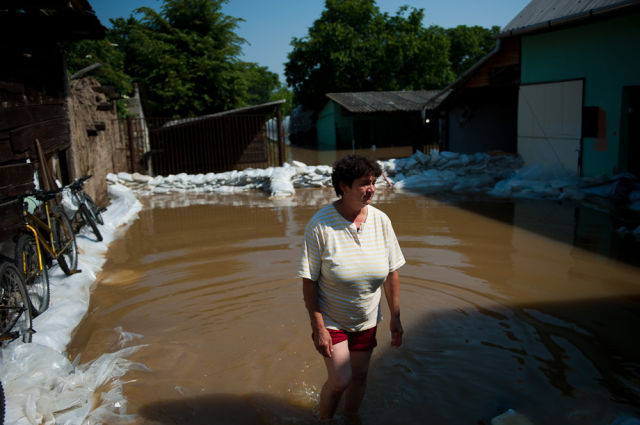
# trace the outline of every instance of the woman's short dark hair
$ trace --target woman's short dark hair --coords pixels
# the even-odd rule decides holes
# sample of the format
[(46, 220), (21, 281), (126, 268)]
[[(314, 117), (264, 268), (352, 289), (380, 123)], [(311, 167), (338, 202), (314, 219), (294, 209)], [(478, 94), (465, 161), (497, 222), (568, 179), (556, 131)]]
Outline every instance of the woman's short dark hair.
[(356, 179), (367, 176), (372, 176), (379, 177), (382, 173), (381, 167), (376, 161), (361, 155), (353, 154), (336, 161), (333, 165), (332, 178), (332, 182), (337, 196), (342, 196), (342, 191), (339, 185), (340, 182), (344, 183), (348, 186), (351, 186)]

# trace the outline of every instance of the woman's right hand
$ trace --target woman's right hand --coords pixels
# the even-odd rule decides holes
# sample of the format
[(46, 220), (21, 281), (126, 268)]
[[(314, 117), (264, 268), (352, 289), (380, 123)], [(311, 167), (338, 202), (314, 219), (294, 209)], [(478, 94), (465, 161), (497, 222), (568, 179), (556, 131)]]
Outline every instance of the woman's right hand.
[(313, 338), (315, 346), (318, 352), (325, 357), (331, 357), (333, 349), (331, 336), (326, 327), (314, 332)]

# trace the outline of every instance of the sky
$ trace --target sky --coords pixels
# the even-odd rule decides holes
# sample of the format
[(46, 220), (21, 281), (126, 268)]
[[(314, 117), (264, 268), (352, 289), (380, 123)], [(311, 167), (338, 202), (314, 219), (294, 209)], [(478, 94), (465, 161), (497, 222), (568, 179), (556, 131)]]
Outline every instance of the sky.
[[(235, 32), (247, 41), (243, 46), (243, 55), (240, 59), (249, 62), (255, 62), (280, 75), (280, 80), (284, 83), (284, 64), (291, 49), (290, 43), (293, 37), (301, 38), (308, 34), (308, 29), (319, 16), (324, 8), (324, 0), (229, 0), (223, 7), (223, 12), (228, 15), (243, 19)], [(403, 4), (424, 10), (425, 14), (424, 26), (437, 25), (446, 28), (462, 25), (490, 27), (495, 25), (503, 27), (527, 5), (530, 0), (378, 0), (377, 4), (381, 11), (394, 15)], [(88, 0), (104, 26), (110, 27), (110, 18), (127, 17), (137, 8), (144, 6), (159, 10), (163, 0)]]

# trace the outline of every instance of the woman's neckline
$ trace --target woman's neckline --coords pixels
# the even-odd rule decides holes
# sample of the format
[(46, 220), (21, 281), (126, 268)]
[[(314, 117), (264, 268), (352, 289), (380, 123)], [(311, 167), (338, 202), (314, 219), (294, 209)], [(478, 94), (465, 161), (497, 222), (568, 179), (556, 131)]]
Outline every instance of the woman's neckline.
[[(344, 216), (338, 207), (338, 201), (334, 201), (332, 205), (337, 214), (345, 221), (355, 226), (358, 231), (361, 225), (365, 223), (368, 219), (369, 213), (369, 208), (368, 210), (369, 205), (366, 205), (358, 212), (353, 220), (349, 220), (348, 218)], [(357, 221), (358, 217), (364, 212), (364, 219), (359, 222)]]

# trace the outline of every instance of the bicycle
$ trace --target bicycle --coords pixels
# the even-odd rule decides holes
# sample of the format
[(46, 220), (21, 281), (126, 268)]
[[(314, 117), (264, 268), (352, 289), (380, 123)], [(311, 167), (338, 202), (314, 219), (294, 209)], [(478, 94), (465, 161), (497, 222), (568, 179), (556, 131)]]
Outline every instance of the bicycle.
[[(65, 274), (70, 275), (80, 271), (76, 270), (77, 262), (77, 248), (74, 234), (67, 216), (55, 206), (50, 206), (50, 201), (55, 198), (61, 189), (53, 191), (36, 190), (30, 194), (22, 195), (23, 205), (24, 226), (16, 242), (15, 260), (24, 277), (34, 317), (45, 311), (49, 305), (49, 291), (48, 266), (53, 259), (57, 260), (58, 264)], [(39, 206), (43, 214), (43, 220), (35, 215), (36, 200), (41, 202)]]
[(90, 196), (82, 190), (85, 181), (89, 179), (92, 175), (88, 175), (75, 180), (72, 184), (65, 187), (70, 191), (74, 204), (78, 206), (72, 217), (70, 218), (73, 231), (77, 234), (85, 224), (88, 224), (98, 241), (102, 241), (103, 238), (98, 228), (96, 223), (104, 224), (101, 211)]
[(0, 260), (0, 342), (16, 339), (20, 333), (12, 330), (21, 317), (24, 321), (24, 329), (23, 338), (24, 342), (31, 342), (31, 336), (34, 332), (32, 328), (32, 320), (31, 311), (29, 307), (30, 303), (21, 273), (13, 263), (8, 261)]

